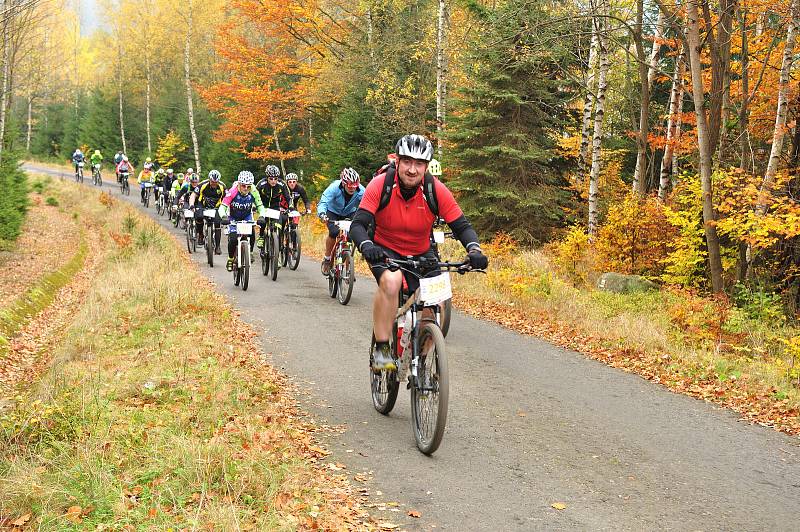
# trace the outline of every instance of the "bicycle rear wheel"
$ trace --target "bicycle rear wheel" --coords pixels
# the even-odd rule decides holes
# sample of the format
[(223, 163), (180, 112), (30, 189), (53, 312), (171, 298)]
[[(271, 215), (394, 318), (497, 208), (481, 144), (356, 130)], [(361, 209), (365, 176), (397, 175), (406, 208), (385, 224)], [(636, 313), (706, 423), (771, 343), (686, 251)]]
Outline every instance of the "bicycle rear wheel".
[(144, 207), (146, 208), (150, 207), (149, 206), (150, 195), (149, 190), (146, 190), (144, 198)]
[[(376, 372), (372, 371), (372, 354), (374, 350), (375, 342), (375, 338), (373, 333), (370, 349), (370, 370), (371, 394), (374, 408), (380, 413), (384, 415), (388, 415), (394, 407), (398, 396), (399, 384), (396, 371), (386, 371)], [(393, 337), (397, 338), (397, 326), (395, 321), (393, 332)]]
[(435, 322), (425, 321), (420, 324), (418, 343), (419, 347), (417, 377), (413, 379), (411, 390), (412, 426), (418, 449), (424, 454), (429, 455), (438, 449), (445, 431), (449, 397), (449, 379), (445, 343), (441, 330)]
[(285, 228), (281, 235), (280, 240), (282, 244), (280, 251), (280, 262), (283, 267), (287, 267), (289, 260), (289, 232)]
[(342, 254), (341, 265), (338, 274), (337, 284), (338, 298), (339, 303), (343, 305), (347, 305), (351, 297), (355, 278), (354, 263), (349, 251), (343, 251)]
[(328, 275), (328, 285), (329, 295), (331, 298), (335, 298), (337, 294), (338, 288), (338, 284), (336, 276), (336, 269), (335, 265), (332, 265)]

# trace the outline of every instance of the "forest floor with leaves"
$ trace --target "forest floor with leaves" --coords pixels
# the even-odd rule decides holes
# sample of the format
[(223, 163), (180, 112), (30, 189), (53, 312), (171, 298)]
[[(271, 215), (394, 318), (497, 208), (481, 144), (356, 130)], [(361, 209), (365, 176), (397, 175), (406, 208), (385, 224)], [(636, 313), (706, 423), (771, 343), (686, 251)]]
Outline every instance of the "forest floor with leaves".
[[(217, 529), (284, 530), (307, 529), (377, 529), (340, 467), (325, 460), (329, 453), (315, 439), (325, 431), (297, 406), (295, 388), (266, 362), (254, 332), (199, 273), (171, 236), (149, 219), (107, 195), (66, 182), (39, 177), (44, 184), (40, 194), (34, 194), (31, 215), (59, 222), (60, 232), (75, 233), (84, 246), (57, 235), (67, 252), (40, 267), (65, 269), (59, 283), (45, 285), (54, 291), (44, 309), (18, 329), (0, 356), (4, 367), (24, 348), (25, 370), (7, 376), (0, 405), (0, 529)], [(58, 199), (59, 206), (41, 212), (39, 202), (44, 193)], [(72, 225), (58, 217), (77, 213)], [(78, 257), (80, 268), (64, 268)]]
[[(516, 332), (537, 337), (664, 386), (671, 390), (732, 409), (745, 421), (794, 435), (800, 435), (800, 329), (785, 320), (750, 317), (728, 301), (670, 287), (649, 293), (618, 294), (574, 286), (559, 275), (544, 252), (519, 250), (502, 238), (483, 246), (491, 261), (487, 276), (452, 275), (454, 307), (477, 318), (491, 321)], [(315, 219), (303, 224), (303, 252), (320, 260), (325, 232), (324, 226)], [(457, 258), (464, 254), (459, 242), (448, 240), (442, 247), (444, 257)], [(355, 267), (359, 273), (370, 274), (366, 263), (359, 258)]]

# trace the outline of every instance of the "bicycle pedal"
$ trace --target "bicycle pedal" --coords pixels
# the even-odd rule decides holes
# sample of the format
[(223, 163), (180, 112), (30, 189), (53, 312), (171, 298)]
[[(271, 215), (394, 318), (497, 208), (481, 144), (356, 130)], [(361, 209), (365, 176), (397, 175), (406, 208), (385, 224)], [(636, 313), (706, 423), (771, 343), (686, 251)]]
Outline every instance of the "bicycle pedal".
[(406, 389), (409, 390), (412, 388), (412, 376), (410, 375), (408, 375), (407, 380)]

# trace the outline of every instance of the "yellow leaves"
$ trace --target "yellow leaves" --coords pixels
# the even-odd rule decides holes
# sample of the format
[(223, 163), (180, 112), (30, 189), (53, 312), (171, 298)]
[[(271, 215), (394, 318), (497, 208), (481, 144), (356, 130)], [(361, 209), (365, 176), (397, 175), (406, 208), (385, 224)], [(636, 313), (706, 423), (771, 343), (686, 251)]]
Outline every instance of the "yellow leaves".
[(566, 504), (565, 504), (561, 502), (555, 502), (551, 504), (551, 507), (557, 510), (562, 511), (566, 509), (567, 508)]

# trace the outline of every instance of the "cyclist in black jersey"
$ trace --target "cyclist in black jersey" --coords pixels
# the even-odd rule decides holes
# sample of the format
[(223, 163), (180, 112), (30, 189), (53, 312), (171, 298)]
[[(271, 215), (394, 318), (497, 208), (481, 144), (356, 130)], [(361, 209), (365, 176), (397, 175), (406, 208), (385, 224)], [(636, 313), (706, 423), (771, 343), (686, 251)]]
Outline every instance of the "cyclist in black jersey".
[[(213, 209), (217, 210), (225, 194), (225, 189), (224, 185), (220, 180), (221, 176), (219, 171), (215, 170), (211, 170), (208, 175), (208, 179), (200, 183), (196, 190), (192, 192), (189, 198), (189, 208), (194, 209), (196, 228), (196, 233), (198, 236), (198, 245), (204, 245), (204, 233), (203, 228), (205, 220), (203, 212), (204, 209)], [(221, 240), (221, 219), (218, 212), (215, 215), (214, 224), (215, 254), (221, 254), (220, 242)]]
[(299, 201), (302, 200), (305, 211), (306, 214), (310, 213), (310, 206), (306, 190), (302, 185), (298, 183), (299, 179), (296, 173), (289, 173), (286, 177), (286, 184), (289, 190), (295, 210), (299, 210)]

